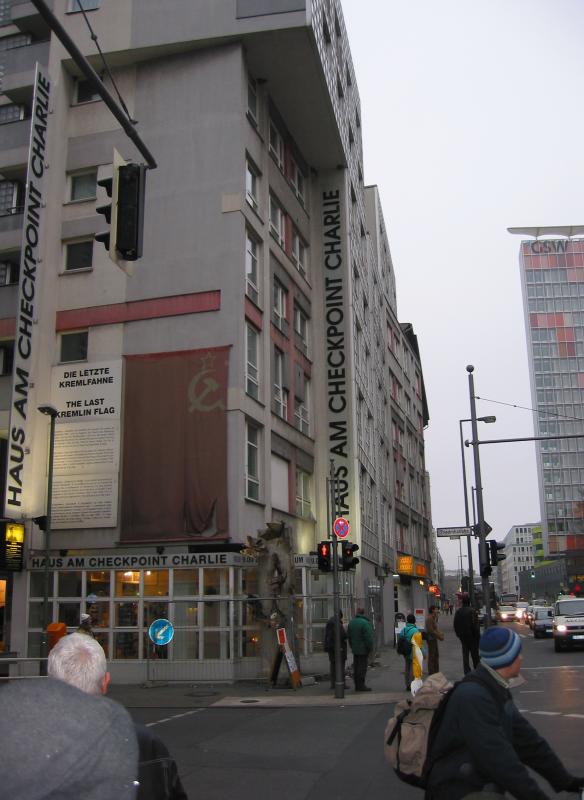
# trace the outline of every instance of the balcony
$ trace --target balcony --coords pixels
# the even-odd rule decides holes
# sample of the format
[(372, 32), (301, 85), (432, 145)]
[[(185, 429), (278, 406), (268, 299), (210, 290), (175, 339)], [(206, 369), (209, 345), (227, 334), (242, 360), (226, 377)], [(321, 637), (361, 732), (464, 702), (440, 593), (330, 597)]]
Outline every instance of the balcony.
[(42, 65), (46, 66), (48, 62), (50, 41), (41, 41), (25, 46), (6, 51), (3, 55), (4, 69), (4, 76), (2, 80), (2, 92), (16, 103), (30, 102), (31, 88), (34, 83), (35, 65), (38, 61)]
[(23, 169), (27, 165), (30, 131), (30, 118), (24, 120), (7, 123), (0, 126), (0, 138), (2, 142), (2, 147), (0, 150), (0, 174), (4, 180), (10, 180), (21, 174)]
[[(49, 34), (48, 26), (30, 0), (12, 0), (11, 15), (11, 22), (18, 27), (21, 32), (31, 34), (36, 38), (48, 38)], [(53, 0), (44, 0), (51, 11), (53, 9)]]
[(22, 205), (3, 212), (0, 215), (0, 252), (6, 252), (19, 250), (21, 245), (24, 208)]

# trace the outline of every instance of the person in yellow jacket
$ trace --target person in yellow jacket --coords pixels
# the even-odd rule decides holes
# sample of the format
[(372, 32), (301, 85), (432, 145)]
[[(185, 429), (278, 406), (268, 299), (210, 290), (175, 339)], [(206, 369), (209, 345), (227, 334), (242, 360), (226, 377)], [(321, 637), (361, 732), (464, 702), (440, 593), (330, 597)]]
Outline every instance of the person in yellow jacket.
[(410, 613), (406, 619), (406, 626), (400, 634), (410, 642), (412, 646), (411, 652), (408, 656), (404, 656), (405, 662), (405, 667), (404, 674), (405, 678), (406, 690), (410, 691), (412, 680), (422, 679), (422, 672), (424, 652), (422, 634), (416, 625), (415, 615)]

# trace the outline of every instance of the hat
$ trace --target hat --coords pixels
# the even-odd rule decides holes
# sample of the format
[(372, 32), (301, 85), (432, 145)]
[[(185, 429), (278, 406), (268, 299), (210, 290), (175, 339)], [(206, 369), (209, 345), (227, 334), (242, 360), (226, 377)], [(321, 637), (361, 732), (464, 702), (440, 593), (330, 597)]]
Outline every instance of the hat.
[(80, 619), (81, 623), (83, 623), (90, 620), (91, 618), (89, 614), (85, 613), (81, 613), (81, 617)]
[(0, 689), (0, 740), (2, 744), (2, 758), (0, 762), (0, 781), (2, 796), (15, 800), (43, 800), (48, 797), (63, 800), (130, 800), (135, 797), (135, 780), (137, 776), (138, 750), (134, 725), (127, 711), (120, 705), (102, 696), (90, 695), (62, 681), (49, 678), (11, 681)]
[(479, 654), (482, 662), (494, 669), (499, 669), (508, 666), (516, 659), (520, 652), (522, 647), (520, 638), (517, 633), (510, 629), (505, 627), (488, 627), (481, 636), (479, 644)]

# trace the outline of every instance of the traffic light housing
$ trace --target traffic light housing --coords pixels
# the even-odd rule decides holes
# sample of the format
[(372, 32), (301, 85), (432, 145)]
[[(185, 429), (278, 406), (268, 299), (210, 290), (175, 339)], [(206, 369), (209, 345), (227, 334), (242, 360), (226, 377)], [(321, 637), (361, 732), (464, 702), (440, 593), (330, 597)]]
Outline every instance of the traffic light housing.
[(354, 556), (354, 553), (359, 550), (359, 546), (353, 543), (342, 540), (341, 545), (342, 552), (341, 561), (341, 567), (343, 571), (347, 571), (355, 567), (359, 563), (360, 559)]
[(332, 543), (329, 541), (321, 541), (318, 546), (318, 570), (325, 572), (330, 572), (332, 569)]
[(491, 562), (489, 557), (490, 553), (490, 545), (493, 543), (488, 541), (485, 544), (486, 560), (483, 560), (482, 554), (483, 552), (482, 547), (482, 543), (479, 548), (480, 570), (480, 574), (483, 579), (490, 576), (492, 572)]
[(499, 542), (492, 540), (488, 540), (487, 544), (489, 548), (490, 558), (490, 564), (495, 567), (502, 561), (506, 558), (506, 554), (502, 552), (505, 548), (505, 542)]
[(118, 170), (116, 242), (115, 249), (120, 258), (126, 261), (134, 261), (142, 257), (146, 166), (132, 163), (120, 166)]

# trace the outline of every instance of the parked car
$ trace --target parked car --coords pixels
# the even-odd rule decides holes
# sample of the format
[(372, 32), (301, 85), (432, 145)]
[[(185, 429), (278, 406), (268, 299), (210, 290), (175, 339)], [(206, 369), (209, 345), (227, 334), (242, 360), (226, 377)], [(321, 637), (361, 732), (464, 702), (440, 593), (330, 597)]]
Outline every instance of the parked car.
[(553, 609), (550, 607), (535, 606), (533, 610), (533, 630), (534, 638), (541, 638), (553, 635)]
[(512, 622), (516, 620), (516, 608), (513, 606), (509, 606), (501, 605), (497, 610), (496, 614), (498, 622)]

